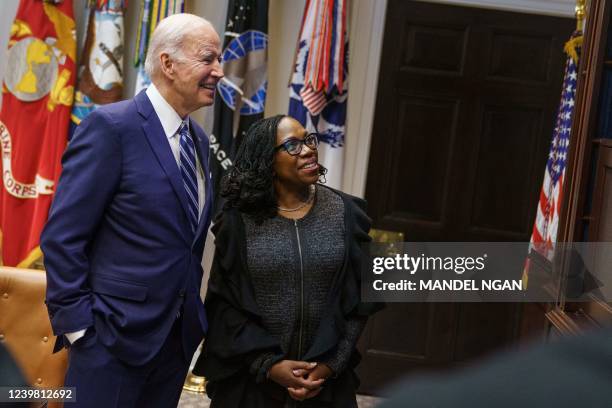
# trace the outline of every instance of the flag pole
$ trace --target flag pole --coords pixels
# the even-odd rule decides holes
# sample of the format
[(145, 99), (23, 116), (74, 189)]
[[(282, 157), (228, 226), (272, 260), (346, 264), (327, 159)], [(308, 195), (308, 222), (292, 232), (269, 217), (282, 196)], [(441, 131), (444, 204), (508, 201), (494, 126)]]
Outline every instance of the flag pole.
[(586, 0), (576, 0), (575, 14), (577, 22), (577, 30), (582, 31), (586, 13)]

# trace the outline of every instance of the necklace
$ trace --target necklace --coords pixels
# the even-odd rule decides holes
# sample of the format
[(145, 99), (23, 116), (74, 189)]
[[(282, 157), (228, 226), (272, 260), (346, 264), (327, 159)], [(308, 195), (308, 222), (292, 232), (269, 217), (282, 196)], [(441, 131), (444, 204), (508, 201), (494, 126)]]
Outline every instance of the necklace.
[(288, 212), (292, 212), (297, 211), (303, 208), (307, 205), (313, 200), (315, 193), (316, 189), (314, 184), (309, 186), (309, 195), (306, 201), (302, 202), (301, 204), (294, 208), (289, 209), (278, 206), (276, 208), (280, 211)]

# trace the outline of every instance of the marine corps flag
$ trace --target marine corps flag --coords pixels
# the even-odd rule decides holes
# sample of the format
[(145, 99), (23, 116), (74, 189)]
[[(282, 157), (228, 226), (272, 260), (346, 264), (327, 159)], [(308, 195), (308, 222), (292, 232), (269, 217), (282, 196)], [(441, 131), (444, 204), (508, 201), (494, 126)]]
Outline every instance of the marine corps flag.
[(21, 0), (15, 20), (11, 27), (7, 61), (7, 67), (2, 89), (3, 94), (0, 115), (0, 141), (2, 149), (2, 169), (3, 183), (0, 195), (0, 225), (3, 237), (2, 252), (4, 265), (28, 267), (40, 257), (39, 238), (47, 216), (61, 168), (60, 160), (66, 144), (74, 91), (76, 42), (72, 0), (61, 1)]
[(210, 137), (212, 181), (215, 187), (214, 212), (220, 210), (219, 194), (221, 178), (232, 165), (232, 161), (243, 135), (253, 122), (263, 117), (267, 86), (267, 52), (268, 0), (229, 0), (224, 45), (222, 56), (225, 77), (219, 82), (215, 105), (213, 133)]

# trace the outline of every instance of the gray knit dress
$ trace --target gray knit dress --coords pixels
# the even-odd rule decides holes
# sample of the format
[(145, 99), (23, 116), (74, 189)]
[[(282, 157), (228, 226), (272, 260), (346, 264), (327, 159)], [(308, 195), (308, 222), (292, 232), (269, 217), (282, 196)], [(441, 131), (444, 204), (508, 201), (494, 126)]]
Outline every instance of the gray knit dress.
[[(335, 274), (342, 268), (345, 257), (345, 242), (344, 205), (341, 197), (328, 188), (317, 185), (314, 205), (302, 219), (294, 220), (279, 216), (266, 220), (258, 226), (250, 216), (243, 215), (246, 235), (247, 265), (253, 286), (257, 304), (263, 316), (263, 324), (268, 331), (279, 339), (287, 359), (300, 360), (311, 345), (328, 301), (328, 294)], [(348, 321), (342, 341), (331, 355), (323, 361), (338, 375), (344, 370), (366, 321), (361, 317)], [(253, 364), (260, 364), (267, 356), (263, 355)]]

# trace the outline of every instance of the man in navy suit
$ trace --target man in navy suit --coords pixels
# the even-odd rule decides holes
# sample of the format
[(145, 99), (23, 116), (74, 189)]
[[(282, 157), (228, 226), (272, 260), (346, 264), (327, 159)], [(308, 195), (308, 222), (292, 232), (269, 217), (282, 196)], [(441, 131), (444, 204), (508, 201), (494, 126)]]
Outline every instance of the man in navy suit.
[(80, 124), (63, 157), (63, 170), (48, 221), (41, 239), (48, 279), (47, 304), (54, 333), (59, 337), (55, 348), (69, 347), (69, 363), (65, 386), (76, 386), (77, 407), (173, 407), (177, 404), (191, 358), (207, 328), (205, 311), (199, 295), (202, 276), (201, 259), (211, 215), (212, 191), (208, 166), (209, 141), (203, 130), (187, 116), (192, 112), (213, 103), (216, 86), (222, 76), (220, 38), (208, 21), (194, 15), (178, 14), (162, 20), (152, 36), (145, 65), (152, 82), (150, 87), (130, 100), (103, 106), (93, 112)]

